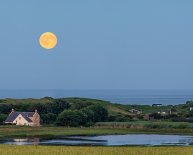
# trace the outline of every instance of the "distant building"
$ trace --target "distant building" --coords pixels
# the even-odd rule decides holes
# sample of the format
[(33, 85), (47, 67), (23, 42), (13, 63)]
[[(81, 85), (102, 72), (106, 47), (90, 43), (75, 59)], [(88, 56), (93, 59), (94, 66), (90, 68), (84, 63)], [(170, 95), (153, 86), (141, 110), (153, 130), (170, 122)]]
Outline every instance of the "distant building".
[(193, 107), (190, 107), (189, 110), (192, 111), (193, 109)]
[(37, 111), (36, 109), (35, 112), (17, 112), (13, 110), (15, 109), (12, 109), (12, 111), (9, 115), (5, 121), (6, 124), (13, 124), (17, 125), (30, 126), (40, 126), (40, 116)]
[(132, 109), (128, 111), (131, 112), (133, 114), (141, 114), (143, 112), (141, 111), (136, 109)]
[(162, 111), (158, 111), (157, 113), (163, 116), (166, 115), (172, 114), (172, 111), (170, 110), (160, 110)]

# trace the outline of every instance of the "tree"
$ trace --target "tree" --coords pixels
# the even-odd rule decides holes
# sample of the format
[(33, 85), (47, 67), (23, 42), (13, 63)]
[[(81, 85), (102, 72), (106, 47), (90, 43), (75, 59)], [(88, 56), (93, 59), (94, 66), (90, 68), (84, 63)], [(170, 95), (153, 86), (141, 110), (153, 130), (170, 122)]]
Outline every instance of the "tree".
[(66, 101), (62, 99), (55, 99), (55, 100), (51, 102), (46, 105), (47, 107), (48, 112), (56, 114), (58, 114), (65, 110), (70, 108), (70, 104)]
[(87, 118), (87, 121), (90, 122), (103, 122), (107, 120), (108, 118), (108, 113), (107, 109), (100, 105), (92, 105), (88, 107), (87, 107), (82, 110), (82, 112), (86, 114)]
[(80, 100), (81, 101), (77, 100), (79, 101), (74, 102), (71, 107), (70, 109), (74, 110), (78, 110), (88, 107), (88, 106), (92, 105), (92, 103), (87, 101), (88, 102), (84, 101)]
[(52, 113), (47, 113), (49, 114), (41, 114), (41, 119), (43, 124), (53, 124), (56, 120), (57, 115)]
[(40, 114), (44, 114), (47, 113), (47, 109), (46, 104), (40, 103), (34, 103), (36, 104), (31, 104), (28, 111), (33, 111), (37, 110)]
[(8, 115), (2, 114), (0, 114), (0, 124), (4, 124), (2, 123), (6, 120), (7, 116)]
[(148, 116), (155, 118), (153, 119), (162, 119), (164, 117), (160, 115), (162, 114), (154, 113), (153, 113)]
[(57, 119), (57, 124), (59, 125), (66, 126), (70, 126), (74, 127), (84, 125), (86, 124), (85, 117), (85, 115), (81, 112), (77, 110), (65, 110), (61, 113), (60, 113)]
[(0, 113), (9, 114), (10, 113), (12, 108), (13, 108), (13, 105), (11, 104), (0, 104)]

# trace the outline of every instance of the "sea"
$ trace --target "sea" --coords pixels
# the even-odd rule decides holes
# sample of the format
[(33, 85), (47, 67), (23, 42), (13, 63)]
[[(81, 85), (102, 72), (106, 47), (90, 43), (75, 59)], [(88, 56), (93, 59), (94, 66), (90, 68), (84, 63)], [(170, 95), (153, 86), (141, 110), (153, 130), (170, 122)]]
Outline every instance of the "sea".
[(151, 104), (155, 104), (172, 105), (187, 103), (185, 102), (193, 100), (193, 89), (191, 90), (108, 90), (104, 89), (106, 90), (0, 90), (0, 97), (1, 99), (10, 98), (15, 98), (19, 99), (24, 98), (36, 98), (51, 97), (55, 98), (72, 97), (77, 97), (90, 98), (104, 100), (109, 101), (113, 103), (128, 104), (153, 105)]

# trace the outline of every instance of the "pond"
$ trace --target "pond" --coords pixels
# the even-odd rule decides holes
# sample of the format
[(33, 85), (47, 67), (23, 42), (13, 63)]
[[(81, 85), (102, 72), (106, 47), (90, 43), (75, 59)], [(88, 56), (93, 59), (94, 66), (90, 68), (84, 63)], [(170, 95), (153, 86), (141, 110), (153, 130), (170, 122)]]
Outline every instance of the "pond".
[(1, 140), (1, 144), (5, 144), (26, 145), (57, 145), (76, 146), (121, 146), (130, 145), (128, 146), (137, 145), (149, 146), (164, 145), (192, 145), (193, 143), (193, 136), (181, 135), (168, 135), (148, 134), (129, 134), (127, 135), (112, 135), (92, 136), (67, 136), (59, 138), (45, 139), (36, 138), (16, 139), (11, 139)]

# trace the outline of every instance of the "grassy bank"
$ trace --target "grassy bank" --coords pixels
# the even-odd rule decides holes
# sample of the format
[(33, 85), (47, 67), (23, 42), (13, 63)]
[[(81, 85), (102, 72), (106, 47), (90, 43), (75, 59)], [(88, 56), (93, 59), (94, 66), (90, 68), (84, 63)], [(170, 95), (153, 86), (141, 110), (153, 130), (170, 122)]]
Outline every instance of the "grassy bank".
[(160, 129), (192, 129), (193, 127), (193, 123), (185, 122), (179, 122), (163, 121), (131, 121), (129, 122), (97, 122), (95, 126), (97, 127), (114, 128), (142, 128), (157, 129), (155, 128)]
[(182, 134), (193, 135), (193, 130), (192, 128), (184, 129), (174, 129), (170, 128), (166, 129), (165, 128), (159, 129), (137, 128), (90, 128), (75, 128), (55, 127), (41, 127), (37, 128), (31, 127), (8, 126), (1, 126), (0, 129), (0, 137), (1, 139), (5, 138), (18, 137), (52, 137), (70, 135), (96, 135), (115, 134), (132, 134), (136, 133), (157, 134)]
[(0, 145), (0, 155), (92, 155), (142, 155), (188, 155), (192, 155), (193, 149), (193, 147), (77, 147), (57, 146), (25, 146), (5, 145)]

